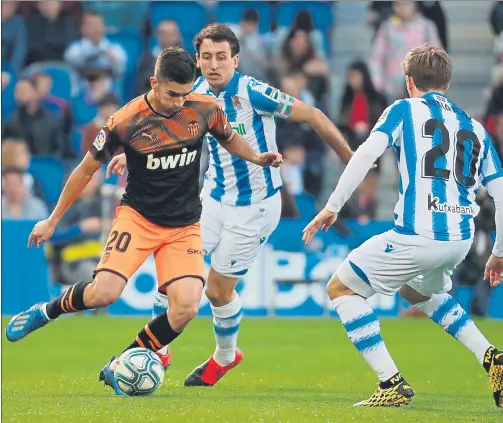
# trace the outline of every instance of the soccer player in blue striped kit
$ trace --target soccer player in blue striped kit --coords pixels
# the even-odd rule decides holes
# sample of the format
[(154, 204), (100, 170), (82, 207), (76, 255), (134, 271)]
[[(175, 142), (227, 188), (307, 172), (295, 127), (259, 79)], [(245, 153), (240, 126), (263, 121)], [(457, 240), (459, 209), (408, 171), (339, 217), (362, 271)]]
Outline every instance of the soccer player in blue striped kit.
[(409, 99), (399, 100), (386, 109), (367, 140), (359, 148), (347, 166), (325, 208), (304, 230), (304, 242), (309, 243), (318, 229), (327, 230), (335, 221), (339, 212), (375, 161), (388, 148), (395, 149), (399, 171), (399, 197), (395, 210), (395, 225), (393, 230), (373, 237), (351, 253), (329, 281), (327, 292), (352, 342), (379, 377), (380, 383), (374, 395), (354, 406), (397, 406), (409, 404), (415, 393), (399, 372), (381, 337), (379, 321), (366, 299), (377, 293), (392, 295), (398, 292), (472, 352), (488, 374), (496, 406), (503, 407), (503, 351), (499, 351), (486, 339), (456, 300), (447, 293), (452, 288), (451, 275), (453, 270), (466, 256), (473, 241), (475, 217), (479, 208), (475, 201), (478, 185), (483, 185), (495, 201), (497, 235), (492, 254), (487, 263), (484, 276), (494, 287), (502, 282), (503, 262), (503, 168), (490, 138), (481, 124), (445, 97), (451, 79), (452, 63), (444, 50), (425, 45), (409, 51), (403, 64)]
[[(211, 268), (207, 279), (206, 294), (211, 304), (216, 342), (216, 349), (213, 355), (193, 371), (185, 381), (185, 386), (213, 386), (242, 360), (242, 353), (237, 347), (238, 332), (242, 315), (242, 302), (235, 289), (237, 282), (248, 270), (256, 258), (260, 249), (277, 226), (281, 212), (281, 199), (279, 191), (282, 185), (279, 169), (264, 170), (233, 157), (220, 147), (214, 137), (207, 137), (210, 154), (210, 162), (201, 195), (203, 207), (201, 221), (203, 248), (206, 254), (211, 254)], [(226, 113), (233, 128), (240, 133), (256, 152), (277, 151), (275, 118), (289, 119), (309, 124), (335, 151), (346, 164), (353, 153), (337, 128), (321, 111), (294, 98), (260, 81), (236, 71), (239, 60), (239, 42), (236, 36), (226, 25), (212, 24), (201, 30), (194, 40), (198, 63), (203, 76), (195, 82), (193, 90), (197, 93), (213, 97)], [(165, 295), (157, 293), (154, 304), (154, 315), (166, 311), (168, 300)], [(117, 156), (109, 165), (109, 169), (120, 174), (125, 166), (124, 158)], [(158, 351), (166, 367), (172, 359), (168, 348)]]

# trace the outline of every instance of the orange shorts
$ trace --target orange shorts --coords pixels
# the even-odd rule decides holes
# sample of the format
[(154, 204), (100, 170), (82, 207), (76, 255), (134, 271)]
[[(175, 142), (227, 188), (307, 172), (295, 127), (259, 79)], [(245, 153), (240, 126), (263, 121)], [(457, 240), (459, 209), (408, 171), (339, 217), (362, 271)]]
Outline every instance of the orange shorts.
[(167, 285), (179, 279), (187, 277), (200, 278), (204, 285), (204, 261), (199, 223), (183, 227), (169, 228), (159, 226), (150, 222), (129, 206), (121, 206), (117, 208), (116, 217), (113, 222), (112, 230), (107, 241), (102, 257), (95, 270), (95, 274), (101, 271), (109, 271), (122, 277), (127, 281), (145, 261), (150, 254), (154, 254), (159, 289), (164, 290)]

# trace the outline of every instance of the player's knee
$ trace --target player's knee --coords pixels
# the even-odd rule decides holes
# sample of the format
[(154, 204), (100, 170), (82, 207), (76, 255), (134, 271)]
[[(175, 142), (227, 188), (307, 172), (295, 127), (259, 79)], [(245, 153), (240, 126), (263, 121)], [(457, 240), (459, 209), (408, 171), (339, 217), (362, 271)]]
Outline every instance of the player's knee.
[(168, 313), (170, 322), (174, 330), (183, 330), (187, 326), (189, 322), (197, 316), (199, 308), (199, 304), (195, 302), (193, 303), (181, 304), (177, 304), (170, 307)]
[(222, 275), (216, 272), (211, 269), (207, 283), (205, 293), (211, 304), (215, 307), (219, 307), (227, 304), (233, 300), (235, 293), (235, 287), (238, 279)]
[(120, 296), (125, 285), (125, 281), (117, 275), (106, 272), (100, 272), (93, 282), (90, 290), (89, 291), (89, 297), (85, 304), (94, 308), (105, 307), (114, 303)]
[(332, 300), (338, 297), (346, 295), (353, 295), (354, 293), (353, 291), (344, 285), (335, 273), (327, 284), (326, 290), (330, 299)]

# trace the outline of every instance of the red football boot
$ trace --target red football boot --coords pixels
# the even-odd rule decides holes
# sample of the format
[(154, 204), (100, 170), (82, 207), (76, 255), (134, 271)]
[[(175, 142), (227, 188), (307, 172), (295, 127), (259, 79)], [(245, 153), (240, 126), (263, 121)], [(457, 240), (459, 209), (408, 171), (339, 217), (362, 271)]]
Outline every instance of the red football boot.
[(236, 355), (234, 361), (230, 364), (226, 366), (221, 366), (216, 362), (212, 356), (205, 362), (192, 371), (187, 377), (184, 383), (185, 386), (213, 386), (230, 370), (239, 364), (243, 357), (243, 353), (240, 349), (236, 348)]
[(171, 350), (167, 350), (169, 351), (164, 355), (160, 352), (155, 353), (159, 356), (165, 371), (167, 370), (171, 363)]

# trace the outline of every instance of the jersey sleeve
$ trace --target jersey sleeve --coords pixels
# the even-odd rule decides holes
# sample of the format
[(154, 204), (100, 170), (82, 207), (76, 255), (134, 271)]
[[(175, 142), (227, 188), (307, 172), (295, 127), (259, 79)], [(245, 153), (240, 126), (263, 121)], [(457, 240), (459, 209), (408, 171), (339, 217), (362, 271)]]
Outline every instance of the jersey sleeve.
[(118, 134), (118, 126), (112, 127), (113, 119), (113, 115), (99, 132), (89, 150), (89, 151), (95, 160), (105, 164), (112, 158), (120, 147), (122, 147), (119, 135)]
[(248, 94), (249, 100), (253, 108), (258, 114), (274, 116), (285, 119), (289, 118), (294, 102), (294, 98), (267, 84), (259, 81), (251, 81), (248, 85)]
[(232, 128), (224, 111), (216, 104), (212, 104), (212, 106), (207, 117), (208, 127), (208, 132), (219, 141), (225, 141), (229, 139), (232, 134)]
[(403, 128), (404, 112), (403, 114), (405, 100), (399, 100), (386, 108), (375, 125), (371, 132), (382, 132), (388, 136), (388, 147), (390, 147), (400, 138)]
[(489, 182), (497, 178), (503, 177), (503, 170), (501, 162), (495, 147), (490, 137), (486, 131), (483, 146), (484, 151), (483, 152), (479, 169), (479, 175), (481, 182), (484, 186)]

